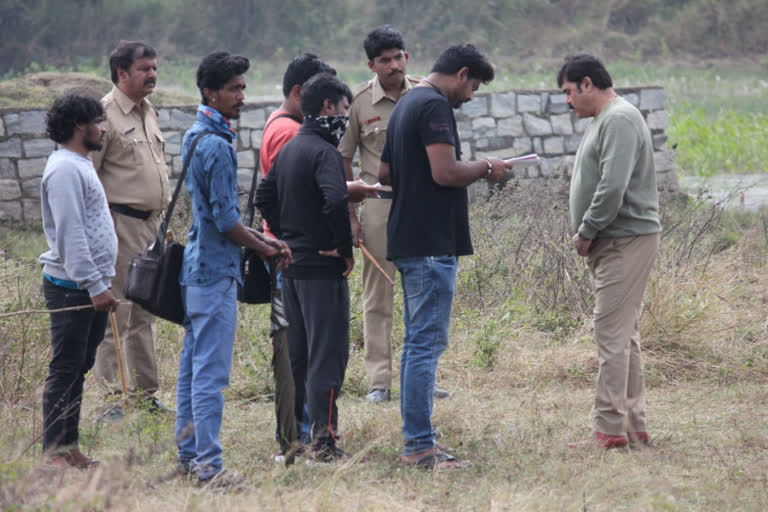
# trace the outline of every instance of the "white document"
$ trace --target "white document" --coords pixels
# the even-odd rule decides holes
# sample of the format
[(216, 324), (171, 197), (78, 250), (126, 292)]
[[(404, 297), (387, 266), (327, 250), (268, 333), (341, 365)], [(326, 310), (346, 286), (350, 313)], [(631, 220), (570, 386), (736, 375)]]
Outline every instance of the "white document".
[(540, 164), (540, 157), (535, 153), (525, 155), (521, 156), (507, 159), (504, 160), (505, 163), (510, 164), (515, 168), (520, 168)]

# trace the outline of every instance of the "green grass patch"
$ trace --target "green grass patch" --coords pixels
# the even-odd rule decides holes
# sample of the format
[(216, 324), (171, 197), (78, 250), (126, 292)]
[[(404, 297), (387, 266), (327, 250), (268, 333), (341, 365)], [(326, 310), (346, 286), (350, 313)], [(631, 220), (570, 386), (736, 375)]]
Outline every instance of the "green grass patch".
[(712, 115), (699, 108), (678, 108), (676, 114), (670, 117), (669, 140), (671, 144), (676, 145), (678, 166), (686, 173), (707, 176), (722, 173), (751, 173), (764, 171), (768, 155), (768, 114), (728, 110)]

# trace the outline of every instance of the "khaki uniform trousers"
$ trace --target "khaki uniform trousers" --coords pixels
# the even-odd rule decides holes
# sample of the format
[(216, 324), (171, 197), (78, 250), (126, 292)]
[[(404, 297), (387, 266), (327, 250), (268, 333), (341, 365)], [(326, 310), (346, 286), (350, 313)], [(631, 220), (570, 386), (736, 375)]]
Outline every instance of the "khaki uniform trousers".
[[(158, 391), (158, 374), (154, 351), (155, 341), (155, 317), (136, 304), (118, 306), (116, 316), (128, 391), (131, 396), (141, 392), (146, 397)], [(148, 243), (156, 237), (163, 216), (157, 215), (143, 220), (112, 212), (113, 219), (118, 239), (118, 256), (115, 269), (116, 275), (112, 282), (112, 294), (122, 302), (127, 302), (123, 293), (124, 284), (130, 262), (136, 255), (145, 250)], [(94, 374), (99, 384), (105, 386), (110, 393), (121, 393), (113, 333), (110, 325), (97, 351)]]
[(596, 239), (587, 260), (597, 296), (594, 311), (594, 329), (599, 358), (599, 370), (593, 424), (594, 431), (612, 435), (622, 435), (626, 432), (647, 432), (645, 413), (643, 365), (640, 343), (640, 337), (637, 327), (642, 308), (642, 301), (648, 278), (659, 247), (660, 234), (616, 238)]
[[(393, 318), (393, 306), (394, 288), (381, 274), (367, 258), (363, 258), (363, 316), (365, 357), (364, 364), (368, 380), (368, 389), (391, 389), (392, 371), (392, 348), (391, 341)], [(362, 205), (360, 215), (364, 244), (393, 281), (396, 273), (394, 264), (386, 259), (387, 241), (387, 222), (392, 199), (366, 199)]]

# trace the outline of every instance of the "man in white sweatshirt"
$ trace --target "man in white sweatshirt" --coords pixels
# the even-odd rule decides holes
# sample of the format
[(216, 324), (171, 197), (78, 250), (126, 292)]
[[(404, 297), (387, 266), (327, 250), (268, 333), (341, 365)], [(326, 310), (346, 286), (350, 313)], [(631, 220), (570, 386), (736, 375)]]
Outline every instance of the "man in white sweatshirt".
[(94, 462), (82, 453), (78, 447), (78, 428), (84, 377), (94, 364), (96, 350), (104, 335), (108, 311), (114, 311), (118, 304), (110, 290), (117, 253), (117, 238), (104, 191), (87, 152), (100, 149), (105, 133), (103, 108), (97, 100), (86, 96), (68, 95), (56, 100), (46, 116), (47, 135), (61, 147), (48, 158), (41, 184), (41, 202), (43, 226), (49, 248), (40, 258), (43, 268), (43, 291), (50, 316), (52, 343), (52, 355), (43, 393), (43, 451), (53, 466), (85, 468)]

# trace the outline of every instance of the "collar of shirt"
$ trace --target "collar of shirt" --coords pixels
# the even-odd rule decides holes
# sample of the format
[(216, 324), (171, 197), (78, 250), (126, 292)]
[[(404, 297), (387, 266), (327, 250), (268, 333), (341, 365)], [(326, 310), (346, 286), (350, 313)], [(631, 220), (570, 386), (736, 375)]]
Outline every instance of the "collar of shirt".
[(209, 120), (209, 124), (220, 129), (222, 131), (226, 133), (234, 140), (237, 136), (237, 132), (233, 129), (229, 120), (216, 110), (208, 106), (200, 104), (198, 107), (198, 119), (202, 117)]
[[(372, 104), (375, 104), (385, 98), (396, 101), (388, 95), (387, 95), (380, 83), (378, 79), (378, 74), (373, 78), (372, 91)], [(413, 85), (409, 79), (408, 75), (403, 75), (403, 85), (402, 89), (401, 89), (403, 93), (413, 87)]]
[(140, 112), (144, 112), (150, 104), (146, 98), (143, 98), (140, 104), (137, 104), (124, 93), (115, 85), (113, 85), (112, 94), (117, 104), (125, 115), (135, 108), (138, 108)]

